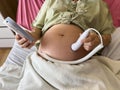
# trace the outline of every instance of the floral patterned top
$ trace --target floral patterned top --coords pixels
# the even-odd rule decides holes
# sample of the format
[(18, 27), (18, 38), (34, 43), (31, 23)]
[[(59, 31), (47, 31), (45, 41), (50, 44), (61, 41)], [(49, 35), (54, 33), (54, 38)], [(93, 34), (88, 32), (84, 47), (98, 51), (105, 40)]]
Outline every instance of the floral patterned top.
[(70, 0), (45, 0), (45, 1), (35, 20), (33, 22), (33, 27), (36, 27), (42, 30), (43, 33), (48, 30), (48, 28), (52, 27), (53, 25), (62, 23), (67, 24), (74, 24), (80, 27), (84, 30), (86, 30), (88, 28), (94, 28), (98, 30), (101, 34), (109, 34), (113, 32), (114, 30), (114, 28), (111, 16), (108, 9), (106, 4), (101, 0), (79, 0), (75, 2), (76, 1)]

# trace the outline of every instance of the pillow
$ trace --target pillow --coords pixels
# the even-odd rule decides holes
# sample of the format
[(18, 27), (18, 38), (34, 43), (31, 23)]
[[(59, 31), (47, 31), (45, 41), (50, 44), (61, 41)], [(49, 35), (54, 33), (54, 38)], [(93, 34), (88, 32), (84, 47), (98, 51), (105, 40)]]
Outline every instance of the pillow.
[(119, 27), (120, 25), (120, 0), (103, 0), (107, 3), (109, 10), (110, 8), (110, 12), (112, 16), (114, 26), (117, 27)]
[(29, 30), (31, 30), (32, 29), (31, 24), (32, 22), (35, 18), (42, 5), (44, 1), (45, 0), (19, 0), (18, 4), (17, 15), (17, 20), (16, 18), (17, 22), (16, 20), (17, 24), (18, 24), (24, 27)]

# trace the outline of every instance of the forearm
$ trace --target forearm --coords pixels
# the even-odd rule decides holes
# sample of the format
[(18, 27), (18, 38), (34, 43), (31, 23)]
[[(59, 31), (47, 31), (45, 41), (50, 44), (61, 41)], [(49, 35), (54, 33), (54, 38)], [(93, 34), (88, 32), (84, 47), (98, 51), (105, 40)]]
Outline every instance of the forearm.
[(107, 46), (111, 41), (111, 35), (109, 34), (105, 34), (107, 35), (102, 35), (103, 41), (104, 46)]
[(35, 38), (35, 42), (36, 41), (40, 39), (42, 35), (42, 31), (40, 29), (33, 27), (32, 30), (31, 35)]

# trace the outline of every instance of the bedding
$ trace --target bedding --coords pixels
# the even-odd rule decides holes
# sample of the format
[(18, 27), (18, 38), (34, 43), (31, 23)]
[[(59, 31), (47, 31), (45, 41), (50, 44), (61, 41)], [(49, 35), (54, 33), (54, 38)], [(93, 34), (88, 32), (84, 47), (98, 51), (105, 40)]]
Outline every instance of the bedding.
[[(76, 65), (72, 65), (56, 63), (49, 62), (49, 60), (47, 61), (44, 59), (40, 57), (35, 53), (34, 53), (27, 58), (24, 69), (24, 74), (21, 81), (20, 82), (18, 88), (18, 90), (34, 90), (32, 89), (39, 90), (37, 89), (46, 90), (55, 90), (53, 89), (62, 90), (119, 90), (120, 88), (120, 76), (119, 69), (120, 71), (119, 65), (120, 67), (120, 61), (115, 61), (105, 57), (101, 56), (96, 56), (84, 63), (83, 63)], [(33, 83), (31, 85), (30, 79)], [(28, 86), (29, 84), (30, 86), (30, 87)]]
[(17, 12), (17, 23), (22, 26), (28, 29), (29, 30), (31, 30), (32, 27), (31, 26), (32, 21), (34, 20), (37, 14), (37, 13), (41, 7), (44, 1), (45, 0), (19, 0)]
[(104, 0), (108, 5), (109, 8), (112, 16), (114, 26), (117, 27), (119, 27), (120, 25), (120, 0)]
[[(29, 55), (25, 63), (25, 65), (22, 72), (21, 67), (20, 67), (12, 66), (12, 69), (14, 67), (14, 71), (10, 70), (9, 66), (10, 68), (11, 66), (9, 63), (6, 68), (3, 68), (3, 70), (8, 70), (8, 73), (6, 73), (2, 72), (3, 76), (1, 76), (0, 75), (2, 82), (0, 82), (0, 86), (4, 89), (1, 90), (9, 90), (7, 89), (14, 90), (56, 90), (119, 90), (120, 88), (120, 72), (119, 74), (120, 68), (119, 69), (120, 63), (120, 61), (111, 60), (111, 59), (101, 56), (96, 56), (84, 63), (76, 65), (69, 65), (57, 63), (53, 63), (45, 60), (44, 59), (39, 57), (36, 53)], [(8, 74), (9, 77), (4, 78), (3, 75)], [(19, 82), (20, 78), (22, 80)], [(13, 72), (17, 72), (17, 74), (15, 73)], [(12, 71), (12, 75), (11, 73)]]

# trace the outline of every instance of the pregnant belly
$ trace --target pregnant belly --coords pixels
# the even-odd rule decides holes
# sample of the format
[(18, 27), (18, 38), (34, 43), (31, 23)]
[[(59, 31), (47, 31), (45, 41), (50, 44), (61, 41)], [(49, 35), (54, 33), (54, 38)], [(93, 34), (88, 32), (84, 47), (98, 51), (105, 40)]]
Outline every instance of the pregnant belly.
[(76, 52), (72, 51), (71, 47), (72, 43), (74, 43), (78, 38), (80, 34), (81, 32), (82, 34), (82, 30), (77, 26), (73, 25), (61, 24), (57, 24), (59, 25), (55, 25), (53, 26), (49, 29), (47, 31), (43, 36), (41, 39), (41, 43), (39, 47), (38, 52), (43, 52), (47, 54), (49, 56), (53, 58), (58, 59), (64, 61), (70, 61), (82, 58), (82, 57), (87, 56), (85, 55), (89, 53), (81, 46), (79, 49), (80, 50), (74, 51)]

